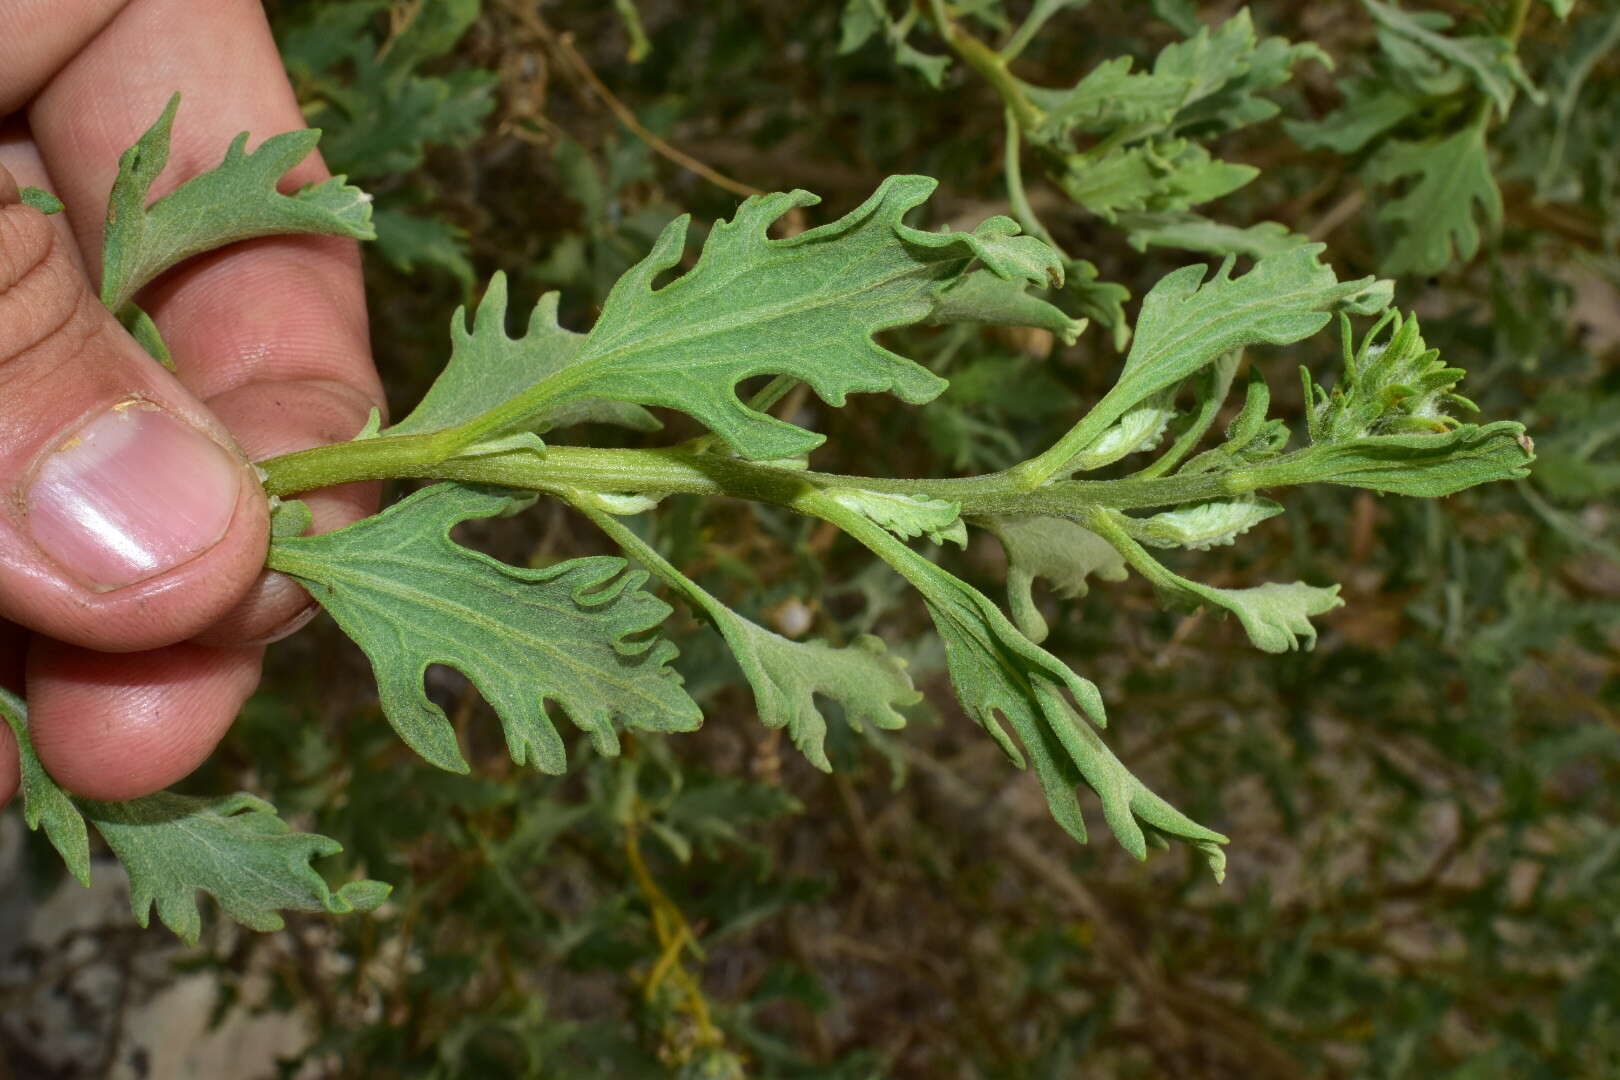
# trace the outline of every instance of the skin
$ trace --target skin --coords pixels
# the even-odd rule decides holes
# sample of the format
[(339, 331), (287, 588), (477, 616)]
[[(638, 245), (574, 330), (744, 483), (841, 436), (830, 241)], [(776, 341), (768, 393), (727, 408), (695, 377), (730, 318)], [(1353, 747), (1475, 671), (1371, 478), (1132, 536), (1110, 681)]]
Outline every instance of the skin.
[[(245, 0), (0, 0), (0, 417), (0, 683), (29, 698), (31, 734), (46, 768), (68, 790), (101, 800), (126, 799), (157, 791), (188, 774), (209, 755), (258, 681), (264, 645), (299, 628), (314, 612), (310, 599), (292, 580), (264, 571), (267, 507), (247, 462), (350, 438), (385, 399), (370, 358), (358, 252), (352, 242), (328, 238), (275, 238), (240, 244), (182, 265), (144, 291), (138, 301), (152, 316), (177, 360), (173, 376), (149, 359), (94, 299), (103, 217), (119, 154), (152, 123), (173, 91), (183, 94), (169, 167), (153, 191), (154, 198), (217, 164), (234, 134), (250, 131), (250, 146), (270, 135), (305, 126), (259, 4)], [(155, 578), (112, 591), (94, 592), (41, 554), (21, 526), (18, 493), (53, 440), (85, 417), (133, 395), (161, 404), (235, 452), (246, 477), (227, 533), (213, 548)], [(310, 496), (317, 532), (342, 527), (377, 508), (376, 485), (354, 483)], [(16, 202), (19, 185), (45, 187), (65, 201), (67, 213), (46, 218)], [(17, 790), (17, 756), (9, 729), (0, 723), (0, 806)], [(312, 154), (282, 184), (288, 191), (329, 175)]]

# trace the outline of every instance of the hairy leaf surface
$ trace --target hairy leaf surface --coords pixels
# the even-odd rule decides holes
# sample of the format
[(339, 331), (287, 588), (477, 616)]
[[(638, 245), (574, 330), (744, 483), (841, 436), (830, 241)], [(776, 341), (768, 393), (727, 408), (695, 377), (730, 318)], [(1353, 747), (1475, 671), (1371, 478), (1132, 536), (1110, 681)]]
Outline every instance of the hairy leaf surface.
[(1259, 523), (1284, 512), (1281, 506), (1269, 500), (1247, 498), (1214, 500), (1162, 512), (1141, 520), (1133, 520), (1128, 526), (1132, 535), (1146, 545), (1164, 548), (1178, 547), (1201, 550), (1234, 543), (1235, 539)]
[(25, 186), (20, 189), (21, 199), (23, 203), (49, 216), (60, 213), (64, 210), (63, 204), (54, 194), (38, 187)]
[[(505, 273), (496, 273), (469, 324), (465, 308), (458, 308), (451, 321), (452, 355), (443, 372), (411, 414), (387, 430), (390, 435), (421, 434), (460, 425), (575, 363), (586, 336), (563, 329), (557, 322), (558, 293), (545, 293), (534, 309), (524, 336), (514, 339), (506, 335), (507, 289)], [(533, 415), (530, 430), (539, 432), (577, 422), (598, 421), (650, 432), (661, 426), (656, 418), (639, 406), (623, 402), (582, 399)]]
[(1233, 278), (1234, 258), (1228, 257), (1206, 282), (1207, 267), (1197, 264), (1178, 269), (1160, 279), (1144, 299), (1131, 348), (1116, 384), (1049, 454), (1055, 471), (1069, 469), (1078, 456), (1088, 452), (1112, 425), (1140, 403), (1176, 385), (1232, 351), (1258, 343), (1281, 345), (1300, 341), (1321, 329), (1336, 311), (1371, 313), (1388, 307), (1393, 285), (1370, 277), (1339, 283), (1333, 271), (1317, 260), (1325, 246), (1311, 243), (1259, 260), (1247, 274)]
[(1392, 274), (1436, 274), (1454, 261), (1467, 261), (1478, 252), (1481, 236), (1476, 216), (1493, 228), (1502, 218), (1502, 199), (1490, 166), (1482, 123), (1476, 123), (1446, 137), (1420, 141), (1392, 140), (1368, 163), (1367, 176), (1376, 184), (1408, 183), (1409, 190), (1379, 207), (1378, 218), (1396, 228), (1399, 236), (1384, 262), (1383, 271)]
[(184, 941), (195, 944), (201, 931), (201, 915), (195, 894), (201, 889), (216, 898), (225, 914), (253, 930), (272, 931), (284, 927), (279, 911), (321, 911), (337, 914), (374, 909), (388, 897), (390, 886), (371, 879), (346, 883), (334, 892), (310, 864), (311, 859), (341, 852), (341, 844), (325, 836), (294, 832), (265, 800), (243, 793), (217, 798), (195, 798), (166, 792), (117, 804), (84, 800), (80, 805), (129, 873), (131, 906), (137, 921), (146, 927), (154, 904), (160, 919)]
[(44, 829), (46, 836), (77, 880), (88, 886), (90, 882), (90, 853), (86, 826), (71, 797), (54, 782), (45, 770), (34, 749), (28, 734), (26, 706), (22, 699), (0, 686), (0, 714), (12, 731), (20, 758), (22, 804), (25, 821), (31, 830)]
[(1317, 634), (1309, 619), (1342, 605), (1338, 586), (1316, 587), (1301, 582), (1264, 584), (1235, 590), (1208, 586), (1173, 573), (1151, 556), (1130, 534), (1130, 527), (1116, 511), (1098, 511), (1089, 520), (1094, 528), (1120, 551), (1125, 560), (1172, 602), (1192, 607), (1211, 605), (1224, 609), (1237, 617), (1254, 645), (1266, 652), (1277, 653), (1314, 646)]
[[(1102, 799), (1105, 818), (1123, 846), (1139, 859), (1145, 857), (1148, 831), (1181, 838), (1201, 850), (1218, 878), (1223, 872), (1225, 838), (1195, 823), (1146, 788), (1118, 760), (1069, 702), (1070, 695), (1097, 727), (1107, 722), (1099, 690), (1020, 632), (985, 595), (919, 555), (869, 519), (824, 496), (810, 501), (805, 508), (840, 526), (891, 565), (921, 593), (944, 644), (953, 687), (963, 708), (989, 733), (1016, 764), (1033, 763), (1055, 820), (1082, 843), (1087, 835), (1075, 788), (1083, 779)], [(1018, 738), (1007, 732), (998, 716), (1004, 718)]]
[(448, 532), (463, 520), (506, 513), (527, 500), (457, 484), (439, 484), (343, 530), (319, 536), (276, 540), (268, 564), (299, 579), (372, 660), (384, 711), (400, 736), (429, 762), (452, 771), (467, 772), (452, 726), (423, 688), (428, 666), (441, 663), (463, 671), (500, 717), (513, 761), (560, 774), (566, 765), (563, 741), (546, 715), (546, 701), (554, 701), (608, 756), (619, 751), (615, 720), (650, 731), (685, 731), (697, 728), (702, 716), (668, 664), (676, 652), (673, 643), (649, 635), (671, 609), (642, 588), (645, 572), (626, 573), (623, 559), (608, 557), (579, 558), (542, 569), (516, 568), (453, 543)]
[(938, 306), (940, 291), (978, 263), (1003, 279), (1042, 286), (1062, 284), (1062, 263), (1041, 240), (1017, 235), (1018, 227), (1008, 218), (991, 218), (972, 232), (926, 232), (903, 224), (903, 216), (926, 200), (936, 182), (920, 176), (890, 177), (866, 203), (834, 223), (784, 239), (771, 239), (767, 231), (784, 213), (819, 201), (806, 191), (746, 199), (732, 220), (715, 224), (695, 266), (666, 285), (654, 283), (682, 259), (687, 218), (671, 222), (646, 258), (620, 278), (604, 303), (602, 314), (568, 365), (510, 404), (488, 434), (524, 429), (561, 406), (595, 397), (675, 408), (695, 416), (745, 458), (787, 458), (815, 448), (824, 438), (750, 408), (739, 399), (734, 386), (752, 375), (785, 374), (801, 379), (829, 404), (842, 406), (848, 393), (889, 391), (914, 404), (933, 399), (946, 383), (916, 363), (877, 345), (874, 333), (927, 320)]
[(165, 792), (116, 804), (72, 799), (47, 776), (28, 738), (26, 703), (0, 688), (0, 712), (16, 738), (21, 758), (24, 813), (29, 828), (42, 828), (76, 878), (88, 887), (91, 873), (86, 817), (95, 826), (129, 874), (132, 912), (141, 926), (147, 926), (154, 902), (162, 922), (188, 943), (196, 944), (202, 925), (196, 894), (200, 890), (214, 897), (228, 916), (256, 931), (282, 928), (281, 911), (344, 913), (375, 909), (388, 895), (391, 887), (379, 881), (352, 881), (333, 891), (309, 862), (342, 851), (340, 843), (325, 836), (294, 832), (265, 801), (244, 793), (217, 799), (192, 798)]
[(1445, 432), (1365, 436), (1338, 443), (1322, 443), (1301, 452), (1286, 467), (1291, 482), (1324, 482), (1416, 497), (1442, 497), (1485, 483), (1525, 477), (1535, 456), (1522, 423), (1501, 421), (1485, 425), (1464, 424)]
[(1049, 627), (1033, 600), (1032, 589), (1035, 579), (1046, 579), (1056, 594), (1070, 599), (1087, 596), (1092, 576), (1104, 581), (1122, 581), (1128, 576), (1123, 558), (1109, 543), (1079, 524), (1062, 518), (998, 516), (977, 520), (1000, 540), (1008, 557), (1007, 584), (1009, 610), (1017, 627), (1036, 644), (1046, 639)]
[(1151, 247), (1169, 247), (1218, 255), (1240, 255), (1258, 258), (1278, 254), (1310, 242), (1307, 238), (1278, 223), (1267, 221), (1244, 227), (1214, 221), (1198, 214), (1185, 212), (1174, 214), (1133, 214), (1121, 216), (1120, 223), (1133, 249), (1144, 251)]
[(1451, 28), (1452, 20), (1442, 12), (1407, 12), (1394, 5), (1376, 0), (1361, 0), (1386, 33), (1397, 35), (1425, 49), (1468, 74), (1501, 112), (1506, 113), (1511, 104), (1516, 86), (1539, 96), (1524, 74), (1510, 42), (1495, 35), (1450, 35), (1444, 32)]
[(947, 500), (918, 496), (870, 491), (854, 488), (827, 490), (826, 495), (846, 508), (861, 514), (902, 539), (910, 539), (925, 535), (936, 545), (949, 541), (965, 548), (967, 540), (966, 529), (960, 518), (960, 506)]
[(828, 722), (815, 703), (817, 694), (840, 704), (847, 722), (859, 731), (864, 723), (891, 731), (904, 726), (904, 717), (896, 710), (922, 700), (906, 673), (904, 661), (888, 652), (881, 638), (862, 634), (850, 645), (838, 648), (817, 640), (797, 641), (781, 636), (741, 616), (690, 579), (629, 528), (598, 507), (596, 496), (584, 492), (572, 500), (631, 556), (671, 586), (702, 613), (724, 637), (754, 693), (760, 721), (768, 728), (786, 728), (795, 746), (820, 770), (832, 771), (824, 746)]
[(108, 308), (116, 313), (145, 285), (165, 270), (193, 256), (241, 240), (272, 235), (311, 233), (374, 239), (369, 196), (335, 177), (307, 186), (288, 196), (276, 190), (280, 178), (309, 154), (320, 138), (319, 130), (308, 129), (271, 136), (250, 153), (245, 150), (248, 133), (237, 135), (220, 166), (194, 177), (148, 207), (149, 191), (168, 163), (172, 122), (179, 104), (179, 95), (174, 95), (155, 124), (120, 159), (105, 225), (101, 298)]

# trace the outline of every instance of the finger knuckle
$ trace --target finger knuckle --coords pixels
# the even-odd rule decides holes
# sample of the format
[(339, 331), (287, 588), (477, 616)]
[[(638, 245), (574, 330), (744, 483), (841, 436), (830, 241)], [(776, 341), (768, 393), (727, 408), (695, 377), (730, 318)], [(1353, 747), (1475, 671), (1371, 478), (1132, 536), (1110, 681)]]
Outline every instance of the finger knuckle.
[(52, 224), (35, 210), (20, 205), (0, 208), (0, 365), (8, 365), (48, 344), (87, 335), (93, 327), (85, 309), (89, 295)]

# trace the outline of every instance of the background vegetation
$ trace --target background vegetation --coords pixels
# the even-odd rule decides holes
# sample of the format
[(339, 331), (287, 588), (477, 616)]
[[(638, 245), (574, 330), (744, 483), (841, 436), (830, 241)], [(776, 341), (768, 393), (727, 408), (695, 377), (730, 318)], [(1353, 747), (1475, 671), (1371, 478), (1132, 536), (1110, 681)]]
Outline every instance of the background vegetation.
[[(1052, 650), (1100, 685), (1111, 706), (1114, 748), (1151, 787), (1233, 839), (1228, 880), (1218, 887), (1186, 851), (1138, 864), (1107, 839), (1077, 849), (1049, 819), (1033, 776), (1014, 772), (956, 710), (924, 612), (859, 549), (814, 523), (756, 506), (673, 499), (656, 543), (719, 597), (788, 636), (878, 633), (908, 660), (928, 700), (875, 746), (834, 727), (828, 777), (759, 725), (729, 656), (686, 615), (671, 620), (684, 674), (709, 717), (699, 735), (637, 739), (614, 761), (574, 738), (564, 779), (514, 769), (476, 692), (447, 670), (430, 684), (470, 747), (471, 777), (434, 771), (401, 746), (382, 722), (362, 656), (322, 623), (273, 651), (267, 684), (197, 787), (258, 789), (397, 890), (379, 917), (299, 918), (267, 937), (216, 928), (181, 965), (218, 975), (221, 1015), (239, 1000), (301, 1016), (312, 1043), (286, 1047), (285, 1075), (332, 1077), (814, 1076), (819, 1077), (1611, 1077), (1620, 1075), (1620, 353), (1620, 153), (1620, 10), (1611, 3), (1425, 3), (1459, 22), (1418, 21), (1452, 51), (1390, 29), (1392, 7), (1257, 1), (1250, 12), (1262, 33), (1318, 45), (1271, 94), (1279, 114), (1189, 133), (1219, 159), (1257, 166), (1258, 178), (1197, 211), (1228, 227), (1271, 221), (1324, 242), (1340, 276), (1388, 275), (1488, 417), (1523, 419), (1538, 445), (1534, 477), (1433, 502), (1310, 489), (1234, 548), (1199, 555), (1205, 581), (1343, 581), (1347, 606), (1326, 617), (1314, 652), (1258, 654), (1233, 621), (1161, 614), (1144, 582), (1099, 583), (1080, 601), (1040, 596)], [(940, 177), (934, 225), (1006, 212), (1003, 100), (923, 5), (457, 0), (272, 3), (289, 70), (331, 165), (376, 194), (379, 241), (367, 255), (376, 355), (401, 416), (444, 362), (448, 314), (504, 269), (519, 303), (561, 288), (563, 325), (585, 327), (609, 286), (679, 211), (712, 222), (750, 191), (808, 188), (825, 198), (801, 223), (832, 221), (896, 171)], [(1030, 206), (1063, 250), (1097, 269), (1067, 300), (1095, 324), (1071, 349), (1038, 332), (912, 331), (904, 349), (953, 382), (925, 411), (871, 395), (835, 413), (802, 393), (786, 407), (830, 438), (822, 468), (920, 477), (1001, 468), (1044, 448), (1114, 379), (1120, 338), (1106, 323), (1168, 269), (1208, 256), (1165, 245), (1148, 225), (1064, 190), (1065, 161), (1036, 146), (1022, 156)], [(1029, 84), (1063, 88), (1113, 56), (1138, 59), (1240, 13), (1232, 3), (1035, 3), (1048, 20), (1013, 67)], [(480, 522), (473, 539), (504, 558), (536, 565), (607, 548), (588, 524), (555, 505), (515, 526)], [(958, 33), (999, 43), (1031, 10), (1016, 0), (951, 4)], [(1480, 231), (1420, 252), (1421, 186), (1454, 183), (1438, 205)], [(64, 954), (26, 957), (0, 1006), (59, 989), (73, 976)], [(57, 1062), (0, 1019), (0, 1049), (48, 1076), (99, 1075)], [(1000, 548), (976, 540), (956, 568), (986, 591), (1002, 581)], [(84, 932), (127, 961), (159, 945), (115, 921)], [(104, 1017), (104, 1058), (116, 1060), (120, 1026)]]

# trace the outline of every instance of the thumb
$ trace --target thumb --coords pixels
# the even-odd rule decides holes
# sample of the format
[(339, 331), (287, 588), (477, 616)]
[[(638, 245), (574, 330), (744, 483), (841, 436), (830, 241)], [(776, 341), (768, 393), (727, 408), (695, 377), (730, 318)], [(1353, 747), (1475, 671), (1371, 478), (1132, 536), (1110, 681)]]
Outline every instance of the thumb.
[(105, 651), (135, 651), (184, 640), (222, 616), (251, 585), (262, 568), (268, 532), (266, 500), (253, 471), (216, 419), (135, 343), (96, 298), (69, 255), (68, 241), (45, 216), (23, 204), (12, 176), (0, 167), (0, 616), (59, 639)]

